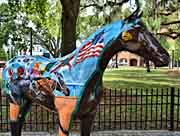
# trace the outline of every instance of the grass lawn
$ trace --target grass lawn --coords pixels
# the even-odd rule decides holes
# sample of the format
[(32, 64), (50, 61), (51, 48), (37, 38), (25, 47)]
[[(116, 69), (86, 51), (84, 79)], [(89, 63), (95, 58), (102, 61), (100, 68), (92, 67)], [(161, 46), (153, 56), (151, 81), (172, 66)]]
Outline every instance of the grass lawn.
[(166, 68), (161, 68), (153, 69), (152, 68), (150, 73), (146, 72), (146, 68), (130, 67), (124, 67), (124, 66), (117, 69), (106, 69), (103, 79), (104, 83), (104, 86), (108, 88), (164, 88), (173, 86), (174, 87), (180, 88), (180, 70), (174, 70)]

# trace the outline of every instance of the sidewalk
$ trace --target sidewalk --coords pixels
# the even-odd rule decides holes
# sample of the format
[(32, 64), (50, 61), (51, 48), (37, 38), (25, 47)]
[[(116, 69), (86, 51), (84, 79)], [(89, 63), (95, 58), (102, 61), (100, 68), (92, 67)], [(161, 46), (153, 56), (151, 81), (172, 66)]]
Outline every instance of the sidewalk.
[[(153, 130), (147, 131), (142, 130), (142, 131), (125, 130), (124, 130), (119, 130), (121, 131), (102, 131), (94, 132), (90, 135), (93, 136), (180, 136), (180, 132), (174, 132), (159, 130), (161, 131), (157, 130)], [(23, 132), (23, 135), (21, 136), (57, 136), (57, 134), (50, 134), (46, 132)], [(0, 133), (0, 136), (10, 136), (10, 134), (8, 133)], [(69, 135), (71, 136), (80, 136), (80, 134), (74, 133), (72, 134)]]

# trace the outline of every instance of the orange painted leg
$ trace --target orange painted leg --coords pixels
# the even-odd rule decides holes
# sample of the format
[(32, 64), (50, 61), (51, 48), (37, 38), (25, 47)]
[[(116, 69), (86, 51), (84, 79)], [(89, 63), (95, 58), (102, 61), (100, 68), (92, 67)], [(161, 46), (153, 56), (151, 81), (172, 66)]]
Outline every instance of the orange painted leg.
[[(69, 130), (69, 128), (71, 120), (72, 116), (71, 118), (73, 112), (75, 109), (77, 101), (77, 97), (73, 97), (66, 96), (62, 97), (56, 97), (55, 100), (55, 105), (59, 115), (59, 121), (63, 129), (67, 131)], [(64, 134), (61, 130), (60, 128), (59, 135), (60, 136), (66, 136), (66, 134)]]
[(13, 121), (17, 121), (17, 119), (19, 114), (20, 108), (20, 106), (16, 104), (10, 103), (10, 120)]

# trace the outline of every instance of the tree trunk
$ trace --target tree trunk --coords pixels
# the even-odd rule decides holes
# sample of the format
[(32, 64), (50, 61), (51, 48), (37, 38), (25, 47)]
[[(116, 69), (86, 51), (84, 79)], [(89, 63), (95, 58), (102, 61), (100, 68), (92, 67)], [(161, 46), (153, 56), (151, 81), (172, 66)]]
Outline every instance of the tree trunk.
[(177, 62), (177, 67), (179, 70), (179, 59)]
[(77, 19), (79, 12), (80, 4), (80, 0), (60, 0), (60, 1), (62, 5), (62, 35), (61, 52), (61, 56), (64, 56), (70, 53), (75, 49), (76, 49), (76, 25)]
[(151, 72), (150, 69), (149, 59), (148, 61), (147, 59), (146, 64), (147, 72)]
[(115, 65), (116, 63), (115, 67), (118, 68), (118, 52), (116, 55), (116, 60), (115, 60), (116, 62)]

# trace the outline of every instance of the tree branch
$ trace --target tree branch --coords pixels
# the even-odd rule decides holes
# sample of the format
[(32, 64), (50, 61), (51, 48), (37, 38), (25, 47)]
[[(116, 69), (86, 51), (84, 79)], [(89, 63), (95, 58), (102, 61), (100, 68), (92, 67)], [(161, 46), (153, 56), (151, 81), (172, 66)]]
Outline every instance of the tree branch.
[(107, 1), (105, 4), (101, 5), (97, 4), (99, 3), (94, 3), (96, 2), (86, 5), (80, 5), (81, 9), (81, 11), (89, 7), (95, 7), (101, 10), (105, 7), (109, 6), (113, 7), (111, 6), (122, 6), (123, 4), (128, 2), (130, 0), (122, 0), (121, 2), (111, 1)]
[(171, 9), (173, 10), (163, 12), (159, 12), (159, 16), (160, 15), (168, 16), (171, 15), (179, 9), (177, 8), (175, 9)]
[[(61, 35), (61, 27), (60, 26), (62, 25), (59, 25), (59, 27), (58, 32), (56, 45), (60, 48), (60, 42), (61, 38), (60, 33)], [(61, 23), (61, 22), (60, 21), (60, 23)]]
[(177, 21), (174, 21), (166, 23), (162, 23), (161, 25), (165, 26), (173, 24), (179, 24), (180, 22), (180, 20), (175, 20)]
[(114, 1), (116, 2), (111, 1), (107, 1), (107, 4), (105, 5), (114, 6), (122, 6), (123, 4), (128, 2), (130, 0), (123, 0), (120, 2), (118, 2)]
[(80, 8), (81, 11), (89, 7), (95, 7), (99, 9), (103, 8), (104, 7), (97, 4), (98, 3), (94, 3), (92, 4), (84, 5), (80, 5), (81, 10)]
[(175, 39), (179, 37), (180, 37), (180, 32), (166, 32), (162, 33), (157, 33), (157, 35), (160, 35), (165, 36), (170, 38)]
[(52, 45), (53, 46), (52, 44), (47, 44), (47, 42), (41, 38), (38, 34), (34, 34), (36, 37), (45, 48), (49, 50), (47, 51), (51, 52), (49, 53), (54, 56), (55, 54), (54, 50), (55, 50), (57, 49), (53, 49)]

